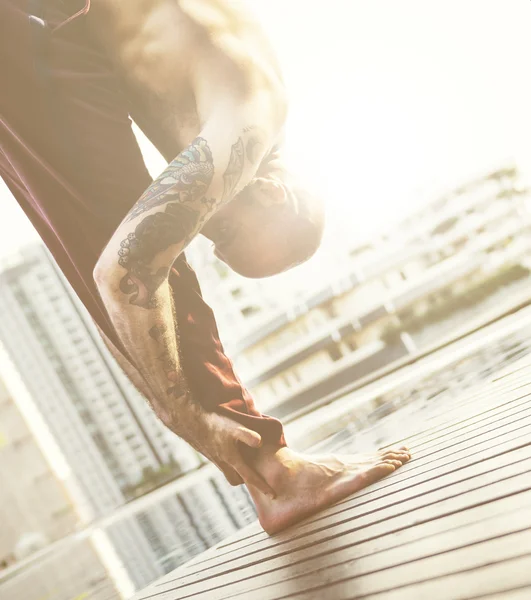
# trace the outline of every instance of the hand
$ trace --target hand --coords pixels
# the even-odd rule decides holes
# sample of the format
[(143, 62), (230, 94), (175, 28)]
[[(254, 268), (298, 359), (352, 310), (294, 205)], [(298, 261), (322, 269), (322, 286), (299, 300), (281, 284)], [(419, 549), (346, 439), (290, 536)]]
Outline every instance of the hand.
[(229, 418), (213, 412), (209, 413), (203, 412), (198, 421), (194, 422), (194, 433), (185, 437), (186, 441), (218, 467), (224, 474), (231, 485), (250, 484), (272, 498), (276, 496), (274, 491), (260, 475), (245, 460), (241, 451), (241, 444), (254, 448), (259, 448), (262, 444), (261, 436), (256, 432), (249, 429)]

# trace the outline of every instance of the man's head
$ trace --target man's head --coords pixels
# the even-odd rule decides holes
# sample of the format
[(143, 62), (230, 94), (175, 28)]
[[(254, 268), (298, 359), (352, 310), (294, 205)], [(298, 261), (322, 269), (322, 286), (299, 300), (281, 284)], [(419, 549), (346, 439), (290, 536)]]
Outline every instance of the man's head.
[(288, 185), (273, 177), (257, 177), (230, 202), (216, 213), (202, 232), (214, 242), (216, 255), (235, 271), (246, 277), (255, 278), (267, 277), (283, 272), (308, 260), (317, 250), (321, 241), (324, 225), (324, 208), (321, 200), (295, 186)]
[(253, 278), (267, 277), (281, 273), (306, 261), (314, 254), (320, 245), (324, 226), (324, 209), (322, 201), (296, 186), (288, 185), (272, 177), (257, 177), (230, 202), (215, 214), (203, 230), (204, 234), (213, 241), (215, 246), (214, 254), (240, 275)]

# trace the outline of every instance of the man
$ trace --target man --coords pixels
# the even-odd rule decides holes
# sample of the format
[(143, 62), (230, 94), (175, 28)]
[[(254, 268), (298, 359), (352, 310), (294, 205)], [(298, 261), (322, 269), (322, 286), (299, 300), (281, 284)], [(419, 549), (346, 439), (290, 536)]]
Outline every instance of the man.
[[(281, 272), (309, 258), (320, 244), (324, 217), (319, 202), (291, 181), (281, 165), (278, 146), (286, 111), (284, 88), (273, 54), (259, 27), (242, 8), (225, 0), (91, 0), (75, 5), (74, 0), (5, 0), (0, 7), (0, 45), (3, 89), (0, 107), (0, 173), (33, 223), (99, 327), (111, 351), (161, 419), (170, 428), (216, 464), (232, 484), (246, 483), (253, 498), (263, 528), (271, 534), (387, 475), (410, 458), (406, 448), (367, 457), (304, 457), (286, 447), (281, 423), (258, 412), (223, 351), (211, 311), (202, 300), (196, 278), (182, 254), (190, 240), (200, 233), (214, 241), (216, 256), (247, 277), (262, 277)], [(154, 183), (149, 179), (130, 127), (129, 113), (170, 163)]]

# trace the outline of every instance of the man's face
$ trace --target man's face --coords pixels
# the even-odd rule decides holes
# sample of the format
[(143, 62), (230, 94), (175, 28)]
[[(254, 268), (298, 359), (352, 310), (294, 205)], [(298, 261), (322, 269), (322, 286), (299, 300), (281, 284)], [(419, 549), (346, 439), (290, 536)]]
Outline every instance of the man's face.
[(324, 216), (321, 203), (305, 194), (300, 194), (301, 190), (290, 187), (274, 177), (261, 177), (256, 179), (212, 218), (211, 237), (215, 244), (215, 255), (235, 271), (246, 277), (259, 278), (271, 276), (287, 270), (307, 260), (315, 251), (319, 245), (324, 223)]
[(273, 179), (260, 178), (255, 180), (216, 215), (215, 255), (235, 271), (246, 277), (258, 278), (271, 276), (295, 266), (289, 241), (291, 219), (289, 214), (288, 193), (283, 184)]

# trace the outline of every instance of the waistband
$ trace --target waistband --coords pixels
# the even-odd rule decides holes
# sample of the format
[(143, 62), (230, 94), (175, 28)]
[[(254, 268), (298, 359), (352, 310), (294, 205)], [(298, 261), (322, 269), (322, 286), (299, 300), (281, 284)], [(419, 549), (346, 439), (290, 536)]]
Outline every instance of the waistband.
[(85, 0), (85, 6), (73, 15), (69, 17), (64, 21), (55, 26), (52, 31), (53, 32), (58, 30), (65, 26), (77, 18), (88, 13), (90, 9), (91, 0)]
[(44, 17), (44, 13), (43, 0), (32, 0), (30, 3), (31, 14), (29, 16), (29, 20), (43, 27), (49, 27), (50, 33), (54, 33), (72, 22), (79, 17), (85, 15), (89, 12), (91, 4), (91, 0), (85, 0), (85, 5), (74, 14), (50, 28), (48, 25)]

